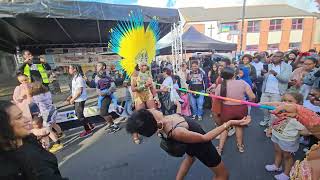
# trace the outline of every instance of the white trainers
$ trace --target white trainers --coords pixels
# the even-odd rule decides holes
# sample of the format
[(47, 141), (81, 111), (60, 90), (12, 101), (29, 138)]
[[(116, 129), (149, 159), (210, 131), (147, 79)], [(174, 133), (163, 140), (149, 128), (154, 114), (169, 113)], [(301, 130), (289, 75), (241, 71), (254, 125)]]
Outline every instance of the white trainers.
[(279, 167), (275, 167), (277, 166), (273, 164), (271, 165), (266, 165), (265, 168), (268, 172), (281, 172), (282, 170), (282, 168), (281, 167), (277, 168)]
[(260, 126), (265, 126), (269, 123), (266, 121), (260, 121), (259, 125), (260, 123)]
[(283, 173), (282, 173), (278, 175), (273, 176), (276, 178), (274, 179), (281, 180), (289, 180), (290, 178), (290, 177)]

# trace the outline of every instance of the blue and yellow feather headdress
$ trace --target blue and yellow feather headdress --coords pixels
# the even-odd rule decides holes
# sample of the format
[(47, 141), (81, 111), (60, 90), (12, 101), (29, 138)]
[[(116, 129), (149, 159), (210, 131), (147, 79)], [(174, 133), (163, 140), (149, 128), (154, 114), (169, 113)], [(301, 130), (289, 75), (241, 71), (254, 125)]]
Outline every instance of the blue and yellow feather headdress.
[(159, 27), (157, 19), (153, 18), (146, 29), (144, 25), (144, 20), (142, 12), (131, 12), (127, 21), (124, 21), (117, 24), (117, 26), (110, 31), (111, 37), (108, 45), (112, 52), (114, 52), (121, 56), (120, 65), (122, 69), (126, 71), (130, 77), (134, 71), (137, 64), (146, 64), (150, 65), (156, 54), (156, 43), (159, 38)]

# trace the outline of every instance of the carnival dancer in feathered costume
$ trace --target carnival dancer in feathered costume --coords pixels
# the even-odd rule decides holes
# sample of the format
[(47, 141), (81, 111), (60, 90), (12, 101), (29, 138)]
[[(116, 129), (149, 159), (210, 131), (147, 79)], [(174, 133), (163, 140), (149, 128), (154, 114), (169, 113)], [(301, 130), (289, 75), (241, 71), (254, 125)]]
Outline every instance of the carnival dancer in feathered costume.
[[(127, 75), (131, 77), (131, 85), (135, 107), (136, 110), (147, 108), (156, 108), (156, 103), (160, 104), (159, 102), (150, 71), (150, 66), (152, 61), (155, 57), (156, 53), (156, 43), (159, 38), (159, 30), (157, 18), (153, 18), (145, 29), (143, 14), (140, 12), (131, 12), (127, 21), (121, 22), (114, 28), (110, 31), (111, 35), (111, 39), (109, 43), (109, 48), (114, 52), (121, 56), (120, 65), (123, 70), (126, 71)], [(133, 134), (134, 143), (139, 144), (140, 140), (137, 134)]]

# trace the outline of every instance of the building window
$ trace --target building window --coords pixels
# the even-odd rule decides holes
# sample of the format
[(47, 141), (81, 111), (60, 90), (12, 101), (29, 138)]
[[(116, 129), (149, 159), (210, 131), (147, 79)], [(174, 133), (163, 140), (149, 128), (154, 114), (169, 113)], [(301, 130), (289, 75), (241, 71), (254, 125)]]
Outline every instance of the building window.
[(268, 50), (273, 51), (279, 50), (279, 44), (268, 44)]
[(258, 51), (258, 45), (247, 45), (246, 47), (246, 51)]
[(289, 43), (289, 49), (300, 49), (301, 43), (299, 42), (295, 42), (293, 43)]
[(296, 30), (294, 29), (298, 30), (296, 29), (302, 29), (303, 21), (303, 19), (292, 19), (292, 29)]
[(236, 22), (232, 23), (224, 23), (220, 24), (220, 28), (219, 29), (221, 33), (226, 32), (234, 31), (238, 30), (238, 23)]
[(270, 23), (269, 30), (272, 31), (277, 31), (281, 30), (281, 28), (282, 20), (280, 19), (273, 19), (275, 20), (271, 20)]
[(248, 21), (247, 33), (248, 32), (259, 32), (260, 30), (260, 21)]

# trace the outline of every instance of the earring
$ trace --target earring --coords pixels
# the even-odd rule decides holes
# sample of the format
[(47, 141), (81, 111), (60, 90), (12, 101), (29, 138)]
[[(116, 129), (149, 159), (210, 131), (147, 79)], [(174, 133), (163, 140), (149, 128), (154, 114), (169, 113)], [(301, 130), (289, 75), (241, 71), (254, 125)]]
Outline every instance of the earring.
[(158, 128), (159, 131), (163, 130), (164, 126), (163, 122), (159, 122), (161, 123), (161, 128)]

